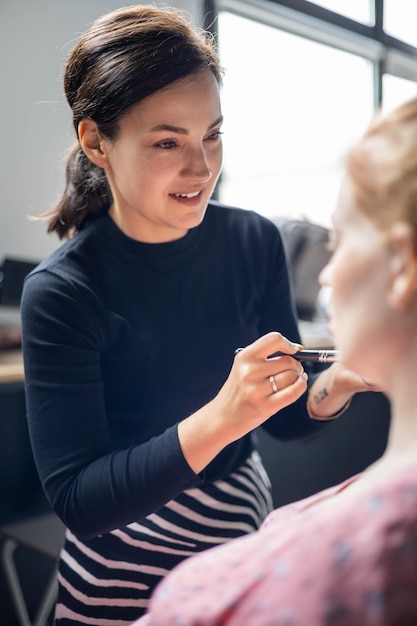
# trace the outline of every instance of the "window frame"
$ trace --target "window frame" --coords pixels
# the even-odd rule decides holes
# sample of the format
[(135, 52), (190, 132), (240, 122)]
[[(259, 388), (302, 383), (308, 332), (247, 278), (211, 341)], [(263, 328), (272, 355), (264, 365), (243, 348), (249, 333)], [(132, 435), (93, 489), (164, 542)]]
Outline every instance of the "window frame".
[(383, 18), (384, 0), (374, 0), (374, 10), (375, 22), (372, 26), (363, 24), (306, 0), (204, 0), (203, 13), (203, 27), (212, 32), (216, 37), (216, 23), (218, 14), (224, 10), (259, 22), (363, 57), (372, 62), (374, 70), (374, 105), (376, 109), (381, 103), (383, 98), (382, 89), (382, 77), (386, 73), (417, 82), (417, 48), (410, 45), (385, 33), (383, 29)]

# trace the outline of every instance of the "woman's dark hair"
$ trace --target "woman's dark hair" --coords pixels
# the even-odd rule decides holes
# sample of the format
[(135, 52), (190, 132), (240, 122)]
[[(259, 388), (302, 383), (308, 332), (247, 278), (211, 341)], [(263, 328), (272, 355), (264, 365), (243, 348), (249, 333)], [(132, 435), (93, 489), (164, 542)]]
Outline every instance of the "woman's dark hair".
[[(110, 139), (115, 138), (118, 130), (118, 120), (134, 105), (172, 83), (208, 68), (212, 71), (217, 81), (221, 83), (222, 73), (212, 35), (195, 27), (178, 9), (138, 5), (124, 8), (106, 14), (94, 22), (82, 36), (69, 56), (65, 69), (64, 84), (66, 98), (73, 111), (73, 124), (77, 135), (79, 122), (86, 117), (96, 121), (101, 134)], [(49, 219), (48, 232), (56, 232), (60, 238), (68, 237), (78, 232), (90, 221), (108, 210), (112, 202), (111, 192), (104, 171), (92, 163), (83, 152), (77, 139), (69, 154), (66, 166), (66, 186), (61, 199), (56, 207), (45, 216)]]

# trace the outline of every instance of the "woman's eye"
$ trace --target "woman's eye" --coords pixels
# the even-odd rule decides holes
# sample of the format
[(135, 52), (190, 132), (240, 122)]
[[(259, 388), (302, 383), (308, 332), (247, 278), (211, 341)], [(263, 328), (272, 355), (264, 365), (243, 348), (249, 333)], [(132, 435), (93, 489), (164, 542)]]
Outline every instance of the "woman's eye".
[[(160, 148), (164, 150), (170, 150), (177, 147), (179, 144), (174, 140), (170, 140), (166, 139), (168, 140), (163, 140), (156, 143), (154, 147)], [(207, 136), (205, 140), (208, 141), (217, 141), (223, 133), (219, 130), (212, 133), (208, 136)]]
[(156, 147), (161, 148), (167, 150), (174, 148), (176, 145), (176, 143), (172, 140), (167, 140), (159, 142), (156, 145)]
[(207, 137), (207, 140), (211, 141), (215, 141), (218, 140), (223, 133), (222, 131), (218, 130), (211, 134)]

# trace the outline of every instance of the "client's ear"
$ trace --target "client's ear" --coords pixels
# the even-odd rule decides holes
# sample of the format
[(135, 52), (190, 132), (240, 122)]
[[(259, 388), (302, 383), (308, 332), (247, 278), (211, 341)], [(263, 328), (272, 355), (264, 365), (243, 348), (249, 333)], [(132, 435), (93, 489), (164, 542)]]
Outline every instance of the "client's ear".
[(409, 223), (405, 222), (396, 222), (391, 228), (389, 234), (389, 240), (392, 247), (392, 257), (390, 265), (391, 275), (389, 301), (393, 308), (400, 309), (404, 309), (417, 301), (417, 248), (414, 231)]
[(96, 165), (101, 168), (106, 168), (109, 164), (106, 152), (104, 146), (104, 142), (99, 130), (96, 122), (90, 118), (85, 118), (78, 124), (78, 135), (81, 147), (88, 158)]

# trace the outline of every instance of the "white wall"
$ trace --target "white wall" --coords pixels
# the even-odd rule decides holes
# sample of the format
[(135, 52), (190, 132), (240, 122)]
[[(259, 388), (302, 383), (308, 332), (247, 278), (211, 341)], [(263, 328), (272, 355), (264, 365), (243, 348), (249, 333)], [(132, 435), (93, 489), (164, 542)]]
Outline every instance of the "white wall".
[[(62, 74), (66, 58), (82, 31), (98, 16), (110, 10), (134, 3), (121, 0), (23, 0), (19, 2), (12, 0), (0, 0), (0, 224), (0, 264), (4, 256), (38, 261), (43, 258), (60, 244), (56, 235), (46, 235), (46, 221), (36, 222), (27, 219), (30, 214), (44, 212), (53, 206), (62, 192), (64, 181), (64, 164), (67, 150), (74, 140), (70, 110), (63, 95)], [(177, 0), (152, 4), (172, 4), (186, 9), (192, 14), (196, 22), (200, 22), (202, 0)]]

